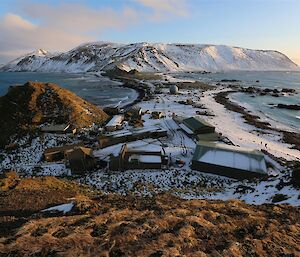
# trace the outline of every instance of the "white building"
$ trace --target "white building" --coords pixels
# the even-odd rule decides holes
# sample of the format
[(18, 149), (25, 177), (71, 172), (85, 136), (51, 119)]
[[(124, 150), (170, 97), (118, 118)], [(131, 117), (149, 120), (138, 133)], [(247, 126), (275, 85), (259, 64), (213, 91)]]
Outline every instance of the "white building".
[(113, 131), (122, 129), (123, 127), (124, 116), (122, 115), (116, 115), (114, 116), (113, 116), (109, 122), (105, 125), (105, 130), (108, 131)]

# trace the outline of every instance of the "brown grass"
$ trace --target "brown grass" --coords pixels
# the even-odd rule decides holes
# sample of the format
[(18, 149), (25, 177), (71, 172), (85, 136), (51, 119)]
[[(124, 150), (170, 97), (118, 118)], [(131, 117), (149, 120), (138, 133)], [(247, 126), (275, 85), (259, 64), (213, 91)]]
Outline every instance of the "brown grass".
[[(286, 206), (274, 205), (251, 206), (238, 201), (230, 201), (184, 200), (165, 194), (145, 198), (135, 196), (99, 195), (83, 190), (77, 184), (76, 206), (66, 217), (59, 214), (47, 216), (34, 214), (24, 220), (20, 217), (10, 216), (2, 217), (2, 224), (15, 224), (10, 232), (0, 238), (0, 253), (4, 256), (56, 256), (299, 256), (300, 250), (300, 219), (299, 208)], [(29, 183), (39, 190), (38, 182), (50, 190), (48, 196), (56, 192), (69, 183), (62, 181), (52, 184), (50, 177), (45, 180), (38, 178), (19, 182), (16, 188), (8, 190), (8, 192), (18, 191), (17, 187), (27, 188), (22, 193), (33, 200), (28, 187), (23, 185)]]
[(18, 133), (19, 135), (36, 130), (37, 126), (46, 122), (59, 124), (64, 123), (68, 123), (73, 125), (78, 128), (86, 127), (92, 125), (93, 123), (102, 124), (108, 117), (102, 110), (77, 96), (73, 93), (56, 85), (51, 83), (29, 82), (21, 86), (12, 87), (6, 95), (0, 98), (0, 111), (1, 115), (0, 132), (0, 144), (5, 144), (11, 135)]

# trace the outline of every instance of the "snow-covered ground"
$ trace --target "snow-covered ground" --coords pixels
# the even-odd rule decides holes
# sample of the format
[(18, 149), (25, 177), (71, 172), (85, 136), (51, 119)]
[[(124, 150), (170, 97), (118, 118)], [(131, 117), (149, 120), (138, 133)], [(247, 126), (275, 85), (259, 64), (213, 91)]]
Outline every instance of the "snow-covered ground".
[(70, 202), (72, 203), (63, 204), (55, 206), (42, 210), (41, 212), (63, 212), (65, 214), (71, 211), (74, 206), (74, 203)]
[[(300, 206), (300, 190), (294, 188), (287, 183), (289, 179), (291, 171), (280, 165), (274, 160), (267, 156), (269, 179), (262, 179), (238, 181), (224, 177), (195, 171), (190, 169), (190, 163), (197, 143), (185, 134), (173, 119), (173, 115), (188, 117), (195, 115), (197, 111), (203, 111), (203, 109), (178, 103), (178, 101), (184, 101), (190, 99), (197, 104), (203, 104), (208, 112), (212, 113), (216, 116), (203, 116), (203, 118), (215, 126), (216, 130), (235, 144), (250, 149), (264, 149), (277, 157), (281, 157), (287, 160), (300, 160), (300, 152), (294, 149), (290, 149), (288, 145), (281, 142), (281, 136), (269, 130), (267, 134), (261, 132), (256, 128), (244, 123), (241, 115), (227, 110), (221, 105), (215, 102), (213, 96), (217, 91), (209, 91), (203, 92), (197, 89), (183, 90), (177, 95), (170, 95), (167, 89), (163, 89), (163, 94), (156, 95), (154, 99), (138, 103), (144, 111), (161, 111), (165, 113), (165, 118), (157, 119), (151, 119), (150, 114), (143, 115), (144, 127), (156, 126), (166, 129), (169, 137), (158, 139), (147, 139), (129, 143), (129, 147), (153, 149), (162, 148), (171, 161), (170, 168), (166, 170), (132, 170), (113, 172), (106, 169), (97, 170), (78, 179), (80, 182), (92, 185), (107, 193), (111, 192), (145, 194), (151, 194), (159, 192), (169, 192), (187, 199), (240, 199), (251, 204), (271, 203), (275, 195), (283, 195), (281, 203), (285, 203)], [(74, 142), (74, 138), (55, 135), (46, 135), (45, 138), (36, 138), (31, 141), (27, 139), (19, 143), (21, 149), (14, 152), (2, 154), (3, 159), (0, 164), (2, 168), (13, 168), (21, 171), (25, 174), (32, 175), (69, 175), (70, 171), (66, 169), (63, 163), (49, 163), (41, 162), (42, 153), (47, 147), (59, 145), (63, 142)], [(94, 151), (94, 154), (97, 158), (108, 161), (110, 154), (117, 155), (121, 148), (121, 144)], [(265, 149), (265, 143), (267, 143), (267, 149)], [(225, 88), (217, 90), (228, 90)]]
[(0, 152), (0, 170), (8, 169), (15, 170), (22, 174), (27, 175), (45, 176), (48, 175), (58, 176), (67, 175), (71, 175), (71, 171), (67, 168), (63, 162), (59, 163), (54, 163), (44, 162), (42, 159), (44, 151), (48, 148), (62, 145), (67, 144), (77, 143), (76, 139), (63, 135), (44, 134), (44, 136), (40, 137), (33, 138), (25, 137), (17, 142), (19, 147), (18, 149), (7, 152)]
[[(246, 147), (252, 149), (262, 149), (266, 150), (277, 157), (282, 157), (287, 160), (300, 160), (300, 152), (295, 149), (290, 149), (291, 145), (283, 143), (281, 139), (282, 137), (281, 133), (276, 132), (269, 130), (270, 131), (262, 130), (258, 129), (250, 125), (246, 124), (240, 114), (229, 111), (224, 108), (224, 106), (216, 102), (213, 98), (215, 92), (208, 91), (204, 93), (201, 99), (201, 103), (210, 109), (216, 115), (212, 117), (205, 117), (203, 118), (213, 125), (224, 135), (228, 137), (234, 144), (242, 147)], [(268, 144), (266, 149), (265, 144)]]
[[(150, 139), (132, 144), (148, 144), (153, 146), (158, 144), (162, 146), (171, 159), (172, 165), (169, 170), (132, 170), (121, 172), (99, 171), (85, 177), (81, 181), (95, 186), (107, 192), (150, 194), (165, 191), (170, 192), (184, 198), (191, 199), (197, 198), (206, 199), (240, 199), (251, 204), (271, 203), (275, 195), (286, 195), (286, 200), (279, 202), (300, 206), (300, 201), (299, 197), (300, 191), (289, 185), (285, 185), (291, 172), (266, 155), (266, 160), (270, 164), (268, 170), (270, 177), (266, 180), (238, 181), (224, 177), (193, 171), (189, 167), (196, 143), (182, 132), (172, 118), (173, 113), (179, 116), (190, 116), (195, 115), (197, 110), (201, 109), (175, 102), (192, 98), (194, 102), (203, 104), (217, 116), (209, 117), (203, 116), (203, 118), (216, 126), (216, 130), (228, 138), (237, 145), (251, 149), (263, 149), (266, 142), (267, 150), (276, 157), (282, 157), (288, 160), (300, 160), (299, 151), (291, 149), (279, 140), (280, 136), (270, 130), (270, 134), (258, 134), (255, 127), (245, 124), (240, 115), (227, 110), (221, 105), (215, 102), (213, 95), (216, 91), (201, 92), (196, 90), (188, 91), (183, 91), (178, 95), (169, 95), (165, 89), (165, 94), (159, 95), (153, 100), (139, 103), (143, 110), (161, 111), (167, 114), (165, 118), (157, 120), (150, 119), (150, 115), (144, 115), (145, 126), (161, 126), (169, 131), (168, 137), (159, 141)], [(110, 153), (118, 154), (122, 144), (97, 151), (98, 156), (106, 159)], [(185, 165), (181, 167), (176, 166), (175, 159), (184, 161)]]

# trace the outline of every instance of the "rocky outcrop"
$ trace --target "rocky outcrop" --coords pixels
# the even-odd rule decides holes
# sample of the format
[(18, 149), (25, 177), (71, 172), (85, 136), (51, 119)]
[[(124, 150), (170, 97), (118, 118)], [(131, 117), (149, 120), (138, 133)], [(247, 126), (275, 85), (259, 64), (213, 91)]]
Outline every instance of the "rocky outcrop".
[(28, 82), (22, 86), (11, 87), (6, 95), (0, 98), (0, 113), (1, 117), (0, 130), (0, 146), (6, 143), (12, 135), (17, 133), (20, 135), (34, 131), (41, 125), (46, 123), (59, 124), (69, 124), (77, 128), (89, 127), (94, 124), (102, 124), (109, 116), (99, 108), (87, 102), (73, 93), (56, 85), (51, 83)]
[(278, 103), (277, 108), (283, 109), (296, 110), (300, 110), (300, 105), (294, 104), (279, 104)]
[(263, 88), (252, 86), (248, 86), (250, 87), (242, 87), (241, 90), (242, 92), (252, 94), (258, 95), (262, 96), (267, 95), (275, 97), (284, 96), (284, 94), (288, 93), (289, 94), (297, 94), (297, 91), (294, 89), (286, 88), (280, 89), (274, 88)]

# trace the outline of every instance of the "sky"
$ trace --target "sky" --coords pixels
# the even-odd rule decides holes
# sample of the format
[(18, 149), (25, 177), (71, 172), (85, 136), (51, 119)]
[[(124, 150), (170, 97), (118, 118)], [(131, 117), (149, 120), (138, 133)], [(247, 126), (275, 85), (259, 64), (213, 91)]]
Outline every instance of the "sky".
[(80, 0), (0, 0), (0, 63), (4, 63), (21, 55), (41, 48), (51, 52), (66, 51), (71, 49), (82, 43), (98, 41), (109, 41), (123, 43), (146, 42), (180, 43), (218, 44), (244, 47), (254, 49), (277, 50), (284, 53), (300, 66), (300, 0)]

